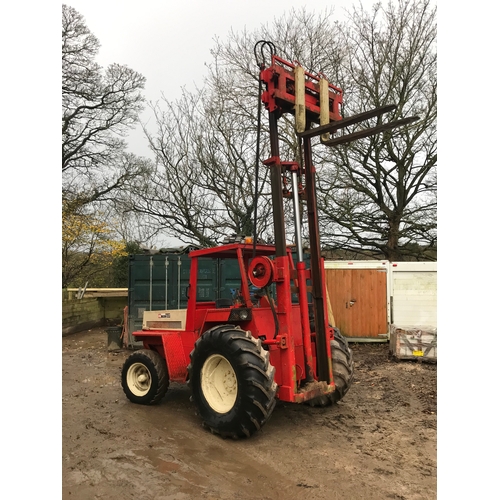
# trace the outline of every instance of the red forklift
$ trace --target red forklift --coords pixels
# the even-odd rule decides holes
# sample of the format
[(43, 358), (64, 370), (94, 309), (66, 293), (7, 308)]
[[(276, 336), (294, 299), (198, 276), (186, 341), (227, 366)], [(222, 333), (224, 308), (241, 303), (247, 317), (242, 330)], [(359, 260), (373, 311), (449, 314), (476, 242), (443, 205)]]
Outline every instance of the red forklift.
[[(249, 437), (263, 426), (271, 416), (277, 400), (321, 406), (327, 406), (340, 400), (349, 389), (353, 379), (352, 351), (328, 314), (329, 304), (325, 281), (324, 262), (321, 256), (315, 182), (316, 172), (312, 162), (311, 139), (319, 136), (322, 144), (335, 146), (413, 122), (417, 117), (408, 118), (346, 134), (340, 132), (346, 127), (394, 110), (397, 106), (391, 105), (346, 118), (341, 116), (342, 90), (328, 82), (324, 76), (315, 75), (277, 56), (273, 42), (259, 41), (254, 50), (260, 71), (259, 111), (262, 102), (268, 112), (271, 157), (263, 162), (270, 170), (275, 244), (271, 245), (258, 243), (256, 235), (217, 247), (192, 251), (189, 255), (191, 262), (187, 309), (148, 311), (144, 313), (142, 330), (133, 332), (136, 341), (142, 341), (143, 348), (132, 353), (122, 367), (122, 387), (128, 399), (134, 403), (150, 405), (159, 403), (166, 393), (170, 381), (188, 383), (195, 406), (204, 426), (214, 434), (234, 438)], [(232, 299), (205, 301), (197, 299), (198, 259), (206, 257), (237, 260), (241, 278), (240, 286)], [(285, 112), (295, 115), (296, 132), (303, 155), (303, 164), (280, 160), (278, 120)], [(283, 201), (287, 195), (293, 200), (296, 258), (286, 241)], [(306, 200), (309, 235), (310, 267), (305, 266), (300, 211), (300, 199)], [(270, 65), (265, 65), (265, 52), (270, 55)], [(298, 304), (292, 300), (292, 295), (298, 296)]]

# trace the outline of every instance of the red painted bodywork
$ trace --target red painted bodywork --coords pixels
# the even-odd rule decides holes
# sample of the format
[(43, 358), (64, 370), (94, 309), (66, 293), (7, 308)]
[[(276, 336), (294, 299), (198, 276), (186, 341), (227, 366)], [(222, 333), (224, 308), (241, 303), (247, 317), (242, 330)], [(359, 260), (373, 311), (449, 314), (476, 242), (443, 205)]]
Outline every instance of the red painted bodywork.
[[(253, 336), (261, 339), (263, 344), (270, 352), (270, 362), (276, 369), (275, 380), (279, 387), (278, 398), (290, 402), (301, 402), (334, 389), (334, 382), (330, 372), (330, 380), (326, 382), (328, 387), (323, 389), (303, 390), (306, 383), (306, 366), (310, 367), (312, 379), (316, 380), (315, 335), (310, 333), (306, 286), (311, 272), (305, 268), (304, 263), (299, 263), (299, 269), (294, 268), (291, 252), (287, 250), (287, 256), (273, 258), (273, 280), (276, 285), (276, 293), (277, 299), (274, 305), (279, 327), (276, 333), (274, 317), (270, 303), (265, 299), (256, 305), (252, 304), (247, 271), (253, 252), (253, 245), (236, 243), (218, 247), (193, 251), (189, 254), (191, 261), (189, 292), (185, 330), (141, 330), (133, 333), (137, 340), (141, 340), (146, 348), (156, 350), (166, 359), (170, 381), (185, 382), (188, 375), (187, 368), (196, 339), (207, 330), (218, 325), (232, 323), (252, 332)], [(195, 290), (197, 285), (198, 265), (198, 257), (208, 257), (217, 258), (233, 258), (238, 260), (240, 267), (240, 273), (244, 278), (241, 282), (240, 299), (230, 307), (216, 308), (215, 302), (197, 302)], [(230, 321), (231, 311), (236, 308), (248, 308), (251, 312), (251, 318), (246, 321)], [(256, 256), (272, 257), (276, 247), (268, 245), (256, 245)], [(292, 304), (292, 285), (299, 286), (299, 304)], [(329, 338), (333, 338), (333, 328), (328, 329)]]

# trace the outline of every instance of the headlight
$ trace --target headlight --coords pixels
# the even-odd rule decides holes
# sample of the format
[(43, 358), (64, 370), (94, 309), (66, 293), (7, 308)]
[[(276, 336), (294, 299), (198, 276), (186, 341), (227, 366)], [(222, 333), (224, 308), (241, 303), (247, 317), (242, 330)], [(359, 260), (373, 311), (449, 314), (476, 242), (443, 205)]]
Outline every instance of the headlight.
[(229, 318), (229, 321), (247, 321), (251, 319), (251, 309), (245, 308), (233, 308), (231, 311)]

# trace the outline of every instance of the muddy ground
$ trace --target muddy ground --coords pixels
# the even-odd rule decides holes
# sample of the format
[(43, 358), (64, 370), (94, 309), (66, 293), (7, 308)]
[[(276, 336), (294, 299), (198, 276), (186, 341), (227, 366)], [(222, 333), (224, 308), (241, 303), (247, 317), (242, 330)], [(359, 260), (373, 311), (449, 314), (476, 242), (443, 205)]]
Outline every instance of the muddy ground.
[(130, 351), (107, 352), (107, 334), (101, 328), (62, 337), (63, 384), (62, 389), (63, 426), (62, 431), (62, 499), (67, 500), (117, 499), (164, 500), (205, 499), (221, 500), (246, 499), (316, 499), (320, 500), (365, 499), (427, 500), (436, 498), (436, 426), (437, 422), (436, 365), (389, 359), (388, 344), (351, 344), (355, 363), (355, 380), (350, 390), (338, 405), (323, 409), (301, 405), (278, 403), (270, 420), (259, 433), (246, 440), (224, 440), (204, 430), (189, 397), (187, 386), (172, 384), (159, 406), (149, 407), (131, 404), (126, 398), (120, 384), (121, 367)]

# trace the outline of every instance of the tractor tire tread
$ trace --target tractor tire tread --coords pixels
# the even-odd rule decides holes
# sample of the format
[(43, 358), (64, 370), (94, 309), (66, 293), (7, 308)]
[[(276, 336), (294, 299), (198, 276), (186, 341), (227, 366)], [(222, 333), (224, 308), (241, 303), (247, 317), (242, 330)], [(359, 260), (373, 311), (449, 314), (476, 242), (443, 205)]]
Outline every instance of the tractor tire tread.
[(354, 376), (354, 364), (352, 356), (352, 351), (349, 347), (346, 339), (342, 335), (338, 329), (335, 329), (334, 336), (334, 340), (331, 341), (332, 363), (334, 378), (336, 385), (335, 391), (331, 394), (332, 402), (336, 403), (342, 399), (348, 391), (352, 384)]
[[(188, 384), (191, 390), (193, 400), (202, 419), (202, 425), (213, 433), (225, 438), (238, 438), (249, 437), (263, 426), (269, 419), (276, 404), (277, 385), (274, 380), (275, 369), (269, 362), (269, 352), (263, 349), (260, 339), (255, 339), (249, 331), (245, 331), (234, 325), (221, 325), (206, 331), (197, 339), (193, 350), (190, 354), (190, 362), (188, 368)], [(200, 375), (204, 360), (212, 353), (221, 353), (233, 366), (238, 382), (239, 392), (234, 406), (225, 414), (218, 413), (211, 409), (206, 401), (201, 388)]]
[(334, 328), (334, 340), (330, 341), (333, 377), (335, 382), (335, 390), (331, 393), (327, 395), (319, 396), (305, 402), (310, 406), (326, 407), (341, 400), (348, 391), (353, 382), (354, 374), (354, 364), (352, 356), (352, 352), (348, 345), (347, 340), (343, 337), (338, 328)]

